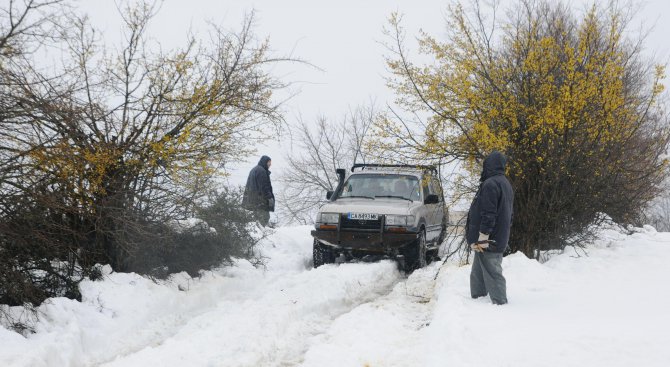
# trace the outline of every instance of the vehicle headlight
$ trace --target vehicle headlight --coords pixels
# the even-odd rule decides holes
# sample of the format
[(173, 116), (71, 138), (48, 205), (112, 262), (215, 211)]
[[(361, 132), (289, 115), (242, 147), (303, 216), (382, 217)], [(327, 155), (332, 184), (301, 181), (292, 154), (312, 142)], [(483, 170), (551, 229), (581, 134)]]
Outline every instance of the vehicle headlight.
[(339, 223), (340, 214), (338, 213), (320, 213), (318, 216), (317, 221), (318, 223), (322, 223), (335, 224)]
[(386, 215), (386, 219), (385, 224), (389, 226), (409, 226), (413, 225), (415, 217), (412, 215)]

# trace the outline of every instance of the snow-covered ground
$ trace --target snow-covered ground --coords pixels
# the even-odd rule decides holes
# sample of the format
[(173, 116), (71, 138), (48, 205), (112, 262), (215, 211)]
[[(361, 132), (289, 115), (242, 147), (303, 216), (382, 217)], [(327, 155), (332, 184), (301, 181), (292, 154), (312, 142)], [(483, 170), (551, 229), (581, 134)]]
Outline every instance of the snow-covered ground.
[(39, 308), (42, 314), (36, 333), (25, 337), (0, 328), (0, 366), (398, 366), (670, 366), (670, 340), (670, 233), (658, 233), (648, 227), (628, 237), (613, 230), (603, 230), (600, 241), (588, 247), (588, 257), (565, 252), (542, 264), (518, 254), (507, 257), (502, 264), (508, 281), (508, 306), (494, 306), (486, 299), (469, 299), (469, 266), (445, 265), (436, 281), (432, 280), (441, 264), (434, 264), (405, 278), (391, 262), (340, 264), (311, 269), (311, 240), (308, 227), (280, 228), (262, 247), (268, 259), (267, 269), (257, 269), (242, 260), (234, 267), (206, 273), (198, 280), (179, 273), (169, 282), (158, 284), (134, 274), (107, 273), (106, 281), (82, 283), (83, 303), (57, 298)]

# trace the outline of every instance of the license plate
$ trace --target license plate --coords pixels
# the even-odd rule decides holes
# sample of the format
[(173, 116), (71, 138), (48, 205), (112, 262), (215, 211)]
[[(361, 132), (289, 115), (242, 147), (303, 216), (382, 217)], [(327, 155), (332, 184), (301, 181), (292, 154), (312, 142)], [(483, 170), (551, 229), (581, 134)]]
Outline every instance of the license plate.
[(362, 213), (349, 213), (348, 215), (348, 219), (353, 220), (378, 220), (379, 216), (378, 214)]

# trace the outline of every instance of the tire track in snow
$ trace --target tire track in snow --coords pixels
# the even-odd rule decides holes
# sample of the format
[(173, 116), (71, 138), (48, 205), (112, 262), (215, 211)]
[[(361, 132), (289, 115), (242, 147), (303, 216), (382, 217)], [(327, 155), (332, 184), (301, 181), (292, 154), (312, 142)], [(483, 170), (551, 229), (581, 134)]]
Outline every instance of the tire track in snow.
[(420, 344), (426, 339), (420, 337), (425, 326), (429, 325), (432, 319), (435, 302), (433, 295), (435, 283), (433, 279), (442, 263), (435, 263), (430, 266), (416, 271), (407, 278), (397, 283), (389, 294), (359, 306), (337, 318), (326, 332), (313, 338), (300, 366), (328, 367), (357, 366), (405, 366), (420, 365), (417, 354), (430, 350), (430, 346)]
[[(243, 260), (236, 266), (225, 270), (223, 274), (207, 273), (203, 279), (198, 279), (192, 284), (193, 279), (186, 276), (178, 276), (165, 282), (152, 284), (156, 287), (171, 287), (186, 291), (177, 293), (178, 298), (174, 296), (167, 297), (163, 296), (160, 300), (165, 302), (164, 312), (160, 312), (144, 322), (134, 324), (138, 328), (131, 330), (118, 330), (117, 334), (126, 332), (123, 336), (115, 335), (103, 335), (107, 342), (94, 343), (105, 345), (105, 350), (85, 354), (82, 361), (73, 364), (93, 367), (102, 365), (138, 352), (148, 347), (155, 347), (160, 345), (166, 340), (175, 335), (192, 320), (216, 309), (222, 301), (222, 295), (227, 299), (243, 302), (259, 297), (258, 289), (244, 287), (249, 281), (248, 277), (252, 276), (254, 281), (261, 283), (264, 277), (262, 273)], [(144, 306), (155, 310), (156, 305), (137, 303), (136, 308)], [(106, 310), (103, 300), (100, 306), (100, 310)], [(82, 339), (91, 338), (91, 335), (82, 335)], [(146, 278), (140, 280), (150, 282)], [(242, 272), (242, 276), (237, 275)]]
[(401, 277), (394, 262), (384, 261), (379, 263), (331, 265), (293, 274), (274, 274), (270, 279), (259, 277), (258, 283), (246, 299), (228, 299), (224, 294), (221, 302), (213, 309), (191, 319), (175, 332), (160, 343), (145, 347), (138, 352), (120, 357), (101, 366), (139, 366), (150, 365), (173, 366), (290, 366), (301, 363), (313, 337), (326, 332), (333, 320), (362, 304), (368, 303), (389, 293)]

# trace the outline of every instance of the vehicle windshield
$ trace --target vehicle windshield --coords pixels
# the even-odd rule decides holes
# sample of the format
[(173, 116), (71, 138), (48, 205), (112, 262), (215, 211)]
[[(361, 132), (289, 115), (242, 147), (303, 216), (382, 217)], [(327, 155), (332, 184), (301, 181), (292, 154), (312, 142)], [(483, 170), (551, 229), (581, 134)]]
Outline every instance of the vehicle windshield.
[(388, 174), (358, 174), (350, 176), (344, 184), (341, 192), (338, 198), (357, 197), (367, 197), (371, 198), (380, 197), (396, 198), (405, 200), (420, 201), (420, 187), (418, 178), (410, 175)]

